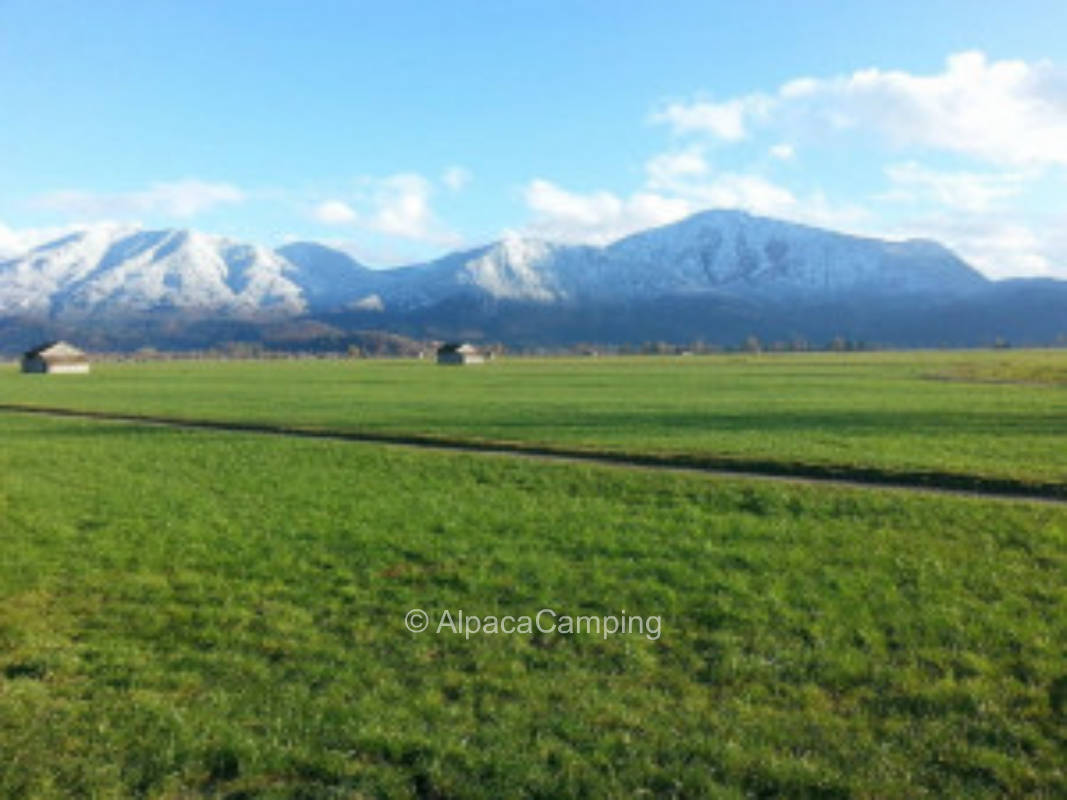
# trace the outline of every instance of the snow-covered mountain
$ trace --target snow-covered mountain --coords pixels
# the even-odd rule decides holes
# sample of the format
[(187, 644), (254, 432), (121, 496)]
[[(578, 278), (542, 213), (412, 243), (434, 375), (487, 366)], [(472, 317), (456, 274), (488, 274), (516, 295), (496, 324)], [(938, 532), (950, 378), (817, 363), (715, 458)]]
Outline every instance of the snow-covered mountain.
[[(709, 211), (668, 226), (638, 233), (606, 247), (564, 245), (513, 236), (479, 249), (449, 255), (432, 263), (384, 271), (367, 271), (349, 258), (351, 271), (360, 271), (360, 282), (352, 293), (380, 297), (386, 309), (403, 310), (432, 305), (457, 296), (478, 296), (501, 300), (563, 304), (644, 301), (666, 296), (711, 294), (754, 299), (821, 300), (864, 297), (868, 298), (947, 297), (967, 294), (987, 286), (989, 281), (946, 248), (926, 239), (895, 242), (846, 235), (735, 211)], [(325, 259), (297, 259), (293, 249), (309, 245), (291, 245), (279, 251), (309, 270), (321, 269)], [(333, 270), (345, 256), (331, 250)]]
[(49, 317), (60, 319), (135, 315), (164, 310), (184, 310), (240, 316), (263, 314), (296, 315), (308, 309), (302, 288), (288, 277), (295, 267), (272, 250), (188, 230), (147, 231), (108, 225), (90, 228), (37, 247), (17, 258), (0, 263), (0, 314)]
[(245, 318), (348, 311), (405, 313), (463, 300), (566, 306), (644, 302), (666, 297), (710, 297), (775, 302), (959, 297), (983, 289), (989, 282), (947, 249), (930, 241), (892, 242), (856, 237), (732, 211), (709, 211), (668, 226), (638, 233), (606, 247), (564, 245), (515, 237), (423, 264), (386, 270), (370, 270), (342, 252), (316, 243), (294, 243), (275, 250), (188, 230), (143, 231), (109, 224), (77, 232), (0, 262), (0, 316), (25, 316), (63, 320), (144, 315), (164, 310)]
[(627, 264), (626, 276), (639, 280), (631, 293), (656, 294), (713, 290), (735, 295), (792, 299), (825, 299), (862, 295), (886, 296), (947, 295), (971, 292), (988, 284), (987, 280), (948, 249), (927, 239), (896, 242), (840, 234), (812, 227), (731, 211), (708, 211), (671, 225), (633, 235), (606, 248), (611, 262)]

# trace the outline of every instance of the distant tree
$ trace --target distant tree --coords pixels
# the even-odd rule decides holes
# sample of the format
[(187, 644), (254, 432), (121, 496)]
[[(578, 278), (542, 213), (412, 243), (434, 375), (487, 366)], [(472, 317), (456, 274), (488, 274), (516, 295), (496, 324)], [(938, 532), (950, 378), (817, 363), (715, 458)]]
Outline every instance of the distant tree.
[(154, 347), (148, 346), (144, 346), (135, 351), (133, 355), (136, 360), (157, 360), (161, 358), (160, 352)]
[(641, 346), (640, 353), (647, 355), (659, 355), (672, 353), (674, 350), (673, 346), (666, 342), (662, 341), (646, 341)]
[(262, 345), (257, 342), (228, 341), (222, 344), (221, 349), (223, 356), (227, 358), (240, 359), (245, 359), (256, 358), (263, 354), (264, 349)]
[(749, 335), (744, 342), (742, 348), (745, 352), (753, 353), (757, 353), (761, 352), (762, 348), (759, 338), (753, 335)]

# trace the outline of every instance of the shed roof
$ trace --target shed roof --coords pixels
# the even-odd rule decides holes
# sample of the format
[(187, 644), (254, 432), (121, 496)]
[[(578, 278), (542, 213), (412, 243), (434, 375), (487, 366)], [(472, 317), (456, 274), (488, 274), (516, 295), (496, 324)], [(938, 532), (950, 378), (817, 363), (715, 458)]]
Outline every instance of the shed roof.
[(24, 358), (30, 358), (39, 357), (46, 360), (51, 359), (86, 359), (87, 357), (84, 351), (62, 340), (55, 340), (40, 345), (24, 353)]
[(468, 343), (450, 342), (452, 343), (446, 343), (439, 347), (437, 352), (440, 354), (451, 353), (458, 353), (471, 354), (481, 352), (475, 347)]

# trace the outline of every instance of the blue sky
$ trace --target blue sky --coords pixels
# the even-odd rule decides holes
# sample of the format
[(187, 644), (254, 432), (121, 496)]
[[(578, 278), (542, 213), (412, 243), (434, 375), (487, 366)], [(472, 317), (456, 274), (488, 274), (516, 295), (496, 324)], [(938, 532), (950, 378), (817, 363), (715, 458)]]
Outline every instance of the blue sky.
[(298, 237), (337, 243), (372, 265), (402, 263), (514, 233), (600, 243), (707, 208), (729, 206), (863, 234), (938, 237), (991, 275), (1067, 274), (1067, 3), (1059, 2), (674, 2), (417, 2), (28, 2), (0, 0), (0, 249), (18, 250), (69, 226), (108, 220), (196, 228), (273, 245)]

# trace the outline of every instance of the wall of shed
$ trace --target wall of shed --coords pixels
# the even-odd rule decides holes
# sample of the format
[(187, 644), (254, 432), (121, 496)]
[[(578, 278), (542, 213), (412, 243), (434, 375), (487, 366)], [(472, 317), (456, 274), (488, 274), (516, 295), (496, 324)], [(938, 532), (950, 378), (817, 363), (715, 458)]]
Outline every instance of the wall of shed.
[(22, 363), (22, 372), (34, 374), (87, 374), (90, 370), (89, 362), (64, 363), (56, 363), (50, 364), (39, 357), (23, 358)]
[(27, 373), (43, 373), (47, 371), (44, 361), (38, 357), (32, 358), (22, 358), (22, 372)]
[(48, 366), (47, 372), (50, 374), (86, 374), (90, 372), (90, 367), (88, 363), (65, 363), (63, 364), (52, 364)]
[(449, 365), (482, 364), (485, 360), (481, 354), (467, 354), (454, 352), (442, 353), (437, 355), (437, 364)]

